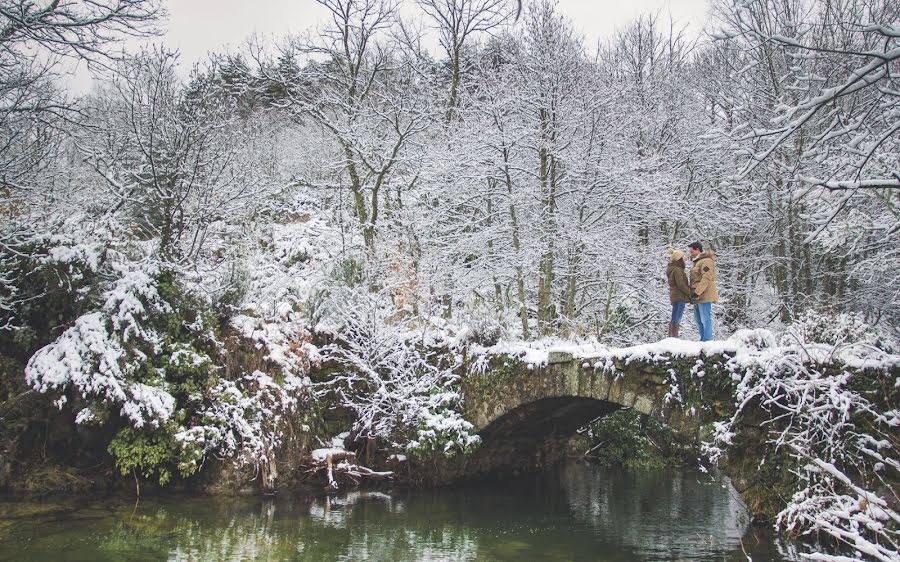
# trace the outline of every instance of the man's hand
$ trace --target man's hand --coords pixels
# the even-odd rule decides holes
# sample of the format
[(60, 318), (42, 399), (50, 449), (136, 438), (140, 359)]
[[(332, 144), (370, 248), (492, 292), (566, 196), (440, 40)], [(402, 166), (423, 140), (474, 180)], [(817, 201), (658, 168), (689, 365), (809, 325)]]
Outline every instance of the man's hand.
[(699, 300), (700, 296), (695, 293), (692, 292), (690, 296), (692, 302)]

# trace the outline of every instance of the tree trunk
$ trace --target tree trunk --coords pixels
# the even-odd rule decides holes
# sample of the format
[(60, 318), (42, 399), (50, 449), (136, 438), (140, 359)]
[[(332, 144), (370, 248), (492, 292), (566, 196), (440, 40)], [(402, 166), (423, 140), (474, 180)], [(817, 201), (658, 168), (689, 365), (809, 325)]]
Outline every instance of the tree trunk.
[(509, 201), (509, 212), (511, 224), (512, 242), (516, 258), (515, 273), (516, 271), (516, 287), (519, 310), (519, 315), (522, 328), (522, 335), (523, 339), (528, 340), (530, 336), (528, 321), (528, 315), (525, 291), (525, 282), (522, 264), (521, 249), (521, 242), (519, 234), (519, 229), (516, 206), (513, 191), (513, 182), (509, 168), (509, 153), (507, 148), (504, 148), (502, 152), (504, 161), (504, 175)]
[[(541, 186), (542, 200), (542, 234), (543, 250), (539, 265), (538, 302), (538, 323), (540, 335), (548, 335), (552, 332), (553, 324), (556, 314), (552, 298), (554, 278), (554, 263), (556, 224), (555, 217), (556, 203), (557, 163), (555, 158), (546, 147), (542, 146), (539, 150), (539, 163), (538, 178)], [(550, 127), (549, 116), (547, 110), (540, 110), (542, 134), (548, 141), (552, 141), (552, 136), (549, 131)]]

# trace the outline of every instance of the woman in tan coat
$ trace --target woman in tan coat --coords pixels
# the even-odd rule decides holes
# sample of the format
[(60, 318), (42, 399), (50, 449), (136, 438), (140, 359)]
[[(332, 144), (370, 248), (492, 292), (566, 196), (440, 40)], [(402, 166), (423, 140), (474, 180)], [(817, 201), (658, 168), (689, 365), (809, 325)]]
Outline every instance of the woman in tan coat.
[(685, 272), (685, 266), (684, 255), (681, 251), (669, 249), (670, 259), (667, 266), (666, 275), (668, 281), (670, 300), (672, 307), (672, 311), (671, 318), (668, 329), (668, 337), (672, 337), (677, 338), (679, 334), (679, 328), (684, 310), (690, 299), (691, 290)]

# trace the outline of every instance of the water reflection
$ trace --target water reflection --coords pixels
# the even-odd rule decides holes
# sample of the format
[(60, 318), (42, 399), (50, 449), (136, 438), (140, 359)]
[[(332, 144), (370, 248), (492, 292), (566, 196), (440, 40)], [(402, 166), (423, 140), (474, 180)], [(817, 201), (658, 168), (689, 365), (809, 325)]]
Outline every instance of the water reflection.
[(586, 522), (603, 541), (617, 541), (631, 546), (642, 560), (669, 560), (680, 557), (713, 557), (716, 553), (740, 548), (741, 538), (748, 526), (748, 518), (741, 502), (726, 481), (690, 471), (637, 473), (633, 472), (612, 474), (602, 470), (585, 470), (575, 465), (564, 467), (563, 476), (571, 508), (576, 520)]
[(755, 531), (745, 535), (746, 519), (733, 490), (700, 474), (686, 471), (642, 472), (608, 471), (575, 463), (544, 474), (462, 488), (388, 493), (368, 491), (306, 499), (279, 498), (276, 502), (253, 499), (168, 498), (143, 499), (136, 511), (128, 498), (114, 498), (82, 504), (0, 504), (0, 559), (35, 560), (606, 560), (747, 560), (741, 551), (741, 539), (756, 560), (794, 559), (779, 554), (770, 533)]

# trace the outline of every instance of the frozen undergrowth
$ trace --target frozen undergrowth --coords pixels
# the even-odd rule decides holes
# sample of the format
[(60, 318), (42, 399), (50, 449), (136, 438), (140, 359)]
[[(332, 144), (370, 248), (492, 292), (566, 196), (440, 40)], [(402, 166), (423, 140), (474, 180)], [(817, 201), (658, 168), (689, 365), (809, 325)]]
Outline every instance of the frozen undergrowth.
[[(864, 361), (865, 371), (855, 368), (854, 359), (862, 355), (856, 347), (863, 344), (847, 344), (844, 350), (834, 347), (826, 354), (826, 346), (815, 346), (812, 354), (800, 343), (747, 354), (738, 354), (728, 362), (737, 382), (735, 397), (735, 414), (729, 419), (716, 424), (712, 440), (705, 445), (709, 457), (716, 462), (735, 443), (743, 416), (764, 414), (762, 425), (768, 429), (767, 445), (773, 452), (792, 458), (799, 484), (789, 502), (777, 516), (776, 525), (780, 530), (812, 536), (824, 533), (855, 553), (854, 559), (897, 560), (900, 555), (900, 516), (891, 505), (896, 506), (897, 498), (891, 486), (900, 471), (897, 442), (900, 414), (896, 408), (899, 357), (867, 350), (874, 358)], [(811, 557), (823, 561), (847, 560), (839, 556), (819, 553)]]
[(232, 380), (221, 380), (204, 396), (195, 396), (200, 415), (200, 423), (175, 435), (196, 465), (208, 456), (232, 459), (239, 466), (253, 466), (260, 469), (266, 487), (272, 487), (277, 476), (276, 452), (284, 443), (288, 426), (303, 416), (302, 409), (312, 397), (312, 383), (307, 375), (312, 367), (322, 359), (320, 352), (310, 341), (310, 320), (306, 306), (315, 287), (323, 283), (323, 273), (333, 257), (329, 249), (335, 246), (335, 232), (327, 223), (302, 205), (287, 215), (292, 220), (268, 224), (245, 239), (237, 252), (241, 256), (239, 269), (246, 272), (240, 298), (234, 308), (239, 311), (230, 318), (230, 325), (243, 340), (264, 353), (264, 359), (274, 368), (272, 374), (256, 370)]
[[(274, 477), (274, 452), (284, 440), (286, 426), (297, 416), (300, 404), (309, 398), (310, 382), (306, 374), (319, 355), (309, 340), (308, 324), (298, 311), (299, 302), (318, 275), (310, 262), (323, 256), (309, 241), (324, 229), (320, 220), (300, 215), (296, 222), (269, 225), (233, 249), (232, 257), (243, 255), (244, 267), (265, 262), (268, 266), (257, 270), (238, 305), (246, 313), (233, 315), (231, 324), (240, 338), (265, 352), (266, 372), (250, 368), (244, 373), (237, 362), (226, 369), (228, 351), (204, 318), (203, 308), (213, 304), (215, 292), (201, 289), (218, 286), (210, 280), (223, 273), (211, 256), (189, 267), (152, 258), (152, 244), (115, 243), (112, 236), (87, 238), (93, 245), (58, 236), (47, 242), (50, 246), (43, 261), (53, 266), (86, 269), (101, 280), (102, 292), (93, 301), (90, 311), (80, 316), (57, 339), (36, 352), (26, 367), (26, 382), (40, 392), (55, 394), (55, 405), (72, 408), (77, 424), (105, 424), (116, 414), (132, 428), (173, 438), (182, 448), (175, 461), (186, 475), (194, 472), (208, 455), (233, 459), (239, 466), (254, 465), (263, 471), (265, 478)], [(197, 315), (192, 321), (169, 301), (173, 296)], [(212, 255), (223, 248), (214, 235), (210, 248)], [(162, 295), (161, 283), (167, 283), (166, 295)]]
[(175, 438), (192, 453), (186, 462), (193, 463), (194, 467), (209, 455), (232, 459), (238, 467), (250, 466), (261, 470), (267, 485), (273, 484), (276, 476), (275, 456), (285, 437), (284, 426), (286, 419), (297, 414), (299, 406), (309, 387), (309, 380), (291, 375), (285, 376), (283, 382), (278, 382), (266, 373), (255, 371), (235, 381), (224, 379), (219, 381), (207, 394), (206, 398), (196, 397), (206, 404), (198, 410), (202, 423), (176, 433)]
[(343, 294), (334, 304), (343, 323), (338, 333), (340, 342), (326, 350), (327, 354), (341, 365), (342, 370), (322, 387), (322, 393), (336, 396), (340, 404), (351, 409), (356, 415), (353, 429), (357, 435), (381, 438), (411, 453), (421, 455), (437, 452), (449, 455), (470, 450), (480, 442), (471, 423), (465, 420), (459, 411), (461, 397), (457, 389), (459, 379), (455, 355), (448, 353), (437, 353), (429, 347), (427, 333), (421, 329), (415, 329), (401, 318), (390, 318), (396, 312), (372, 296)]

